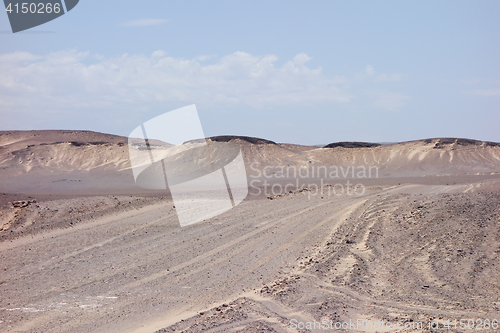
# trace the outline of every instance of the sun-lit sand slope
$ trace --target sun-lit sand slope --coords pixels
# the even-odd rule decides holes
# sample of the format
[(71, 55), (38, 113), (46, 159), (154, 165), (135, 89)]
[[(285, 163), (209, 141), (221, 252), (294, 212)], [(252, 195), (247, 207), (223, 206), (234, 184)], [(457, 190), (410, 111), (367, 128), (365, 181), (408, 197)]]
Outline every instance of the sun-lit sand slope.
[(467, 174), (500, 172), (500, 144), (473, 140), (438, 138), (383, 145), (373, 147), (349, 148), (338, 147), (332, 148), (319, 148), (286, 144), (252, 144), (239, 139), (233, 139), (242, 146), (247, 164), (258, 163), (262, 166), (291, 166), (300, 167), (341, 166), (345, 169), (349, 167), (370, 166), (378, 167), (380, 177)]
[(43, 190), (73, 189), (112, 187), (130, 187), (134, 185), (131, 175), (126, 138), (117, 136), (86, 131), (13, 131), (9, 132), (0, 132), (0, 167), (1, 191), (16, 192)]
[(1, 165), (14, 175), (29, 172), (69, 171), (87, 171), (100, 168), (105, 169), (121, 170), (128, 168), (126, 142), (125, 138), (117, 136), (86, 131), (13, 131), (11, 132), (0, 132)]
[(498, 172), (500, 163), (500, 144), (473, 140), (446, 138), (430, 139), (399, 143), (367, 148), (326, 148), (309, 151), (307, 156), (314, 162), (336, 165), (345, 165), (349, 163), (356, 165), (373, 165), (379, 167), (380, 176), (390, 176), (413, 175), (417, 176), (471, 173), (483, 173)]
[[(13, 131), (0, 133), (0, 190), (7, 191), (101, 188), (129, 188), (135, 186), (129, 160), (128, 138), (86, 131)], [(341, 167), (377, 166), (380, 177), (491, 173), (500, 172), (500, 144), (462, 139), (430, 139), (364, 148), (320, 148), (288, 144), (278, 144), (267, 140), (243, 137), (226, 137), (214, 137), (210, 142), (214, 144), (228, 141), (241, 147), (248, 174), (253, 173), (252, 168), (262, 170), (265, 166), (302, 167), (336, 166)], [(218, 154), (219, 158), (224, 159), (224, 154)]]

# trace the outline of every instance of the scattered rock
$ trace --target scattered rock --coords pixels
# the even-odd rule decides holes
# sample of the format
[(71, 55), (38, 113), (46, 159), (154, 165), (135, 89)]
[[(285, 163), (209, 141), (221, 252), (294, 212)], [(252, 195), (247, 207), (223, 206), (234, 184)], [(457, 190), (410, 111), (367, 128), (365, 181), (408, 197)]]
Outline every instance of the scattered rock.
[(28, 206), (32, 203), (36, 203), (36, 200), (34, 199), (32, 200), (28, 200), (16, 201), (12, 202), (12, 206), (15, 208), (23, 208)]

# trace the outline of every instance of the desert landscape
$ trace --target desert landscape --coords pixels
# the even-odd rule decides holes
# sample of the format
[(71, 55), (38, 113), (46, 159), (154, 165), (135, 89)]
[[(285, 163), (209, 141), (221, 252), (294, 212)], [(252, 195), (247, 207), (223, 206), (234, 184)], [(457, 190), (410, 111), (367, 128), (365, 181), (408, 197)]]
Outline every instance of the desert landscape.
[(325, 331), (367, 332), (457, 332), (500, 329), (500, 143), (457, 138), (437, 138), (397, 143), (336, 142), (321, 146), (306, 146), (241, 136), (217, 136), (206, 139), (208, 143), (231, 143), (241, 148), (249, 185), (247, 198), (227, 212), (195, 224), (181, 228), (170, 191), (138, 188), (131, 170), (128, 138), (93, 131), (5, 131), (0, 133), (0, 332), (294, 332)]

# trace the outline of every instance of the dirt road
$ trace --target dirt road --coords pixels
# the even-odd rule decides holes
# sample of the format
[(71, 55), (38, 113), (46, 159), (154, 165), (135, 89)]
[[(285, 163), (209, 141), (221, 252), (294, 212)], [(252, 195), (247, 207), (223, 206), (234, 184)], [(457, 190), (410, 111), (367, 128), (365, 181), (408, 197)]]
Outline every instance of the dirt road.
[(324, 242), (339, 221), (344, 220), (352, 210), (365, 202), (367, 198), (338, 198), (309, 200), (301, 195), (283, 200), (263, 200), (247, 201), (225, 214), (206, 222), (184, 228), (179, 226), (171, 203), (160, 204), (100, 219), (68, 229), (60, 229), (43, 234), (21, 238), (11, 242), (3, 242), (0, 246), (1, 296), (0, 313), (0, 330), (9, 332), (151, 332), (173, 323), (176, 319), (233, 299), (242, 293), (255, 289), (289, 271), (299, 258)]
[[(431, 289), (438, 285), (429, 261), (445, 260), (441, 256), (423, 251), (417, 240), (407, 243), (401, 241), (401, 236), (412, 238), (407, 233), (415, 224), (394, 227), (394, 223), (408, 206), (413, 224), (414, 214), (422, 214), (422, 206), (412, 213), (415, 198), (428, 204), (437, 196), (462, 193), (475, 188), (469, 185), (441, 186), (408, 185), (373, 189), (363, 196), (314, 197), (310, 199), (301, 194), (286, 196), (273, 200), (253, 200), (244, 202), (232, 210), (206, 222), (183, 228), (179, 226), (171, 201), (95, 219), (68, 229), (57, 229), (47, 233), (28, 236), (0, 243), (0, 331), (5, 332), (154, 332), (167, 326), (189, 331), (204, 331), (203, 326), (213, 321), (212, 331), (243, 331), (263, 325), (271, 331), (288, 331), (287, 322), (292, 317), (305, 322), (316, 320), (324, 315), (348, 316), (387, 315), (394, 311), (409, 311), (421, 315), (445, 304), (458, 315), (453, 306), (468, 296), (467, 292), (460, 293), (451, 301), (434, 290), (420, 292), (428, 279), (434, 280)], [(416, 270), (399, 270), (395, 257), (412, 263)], [(479, 305), (490, 310), (493, 303), (484, 302)], [(418, 289), (418, 300), (412, 293), (412, 287)], [(235, 308), (247, 310), (234, 313)]]

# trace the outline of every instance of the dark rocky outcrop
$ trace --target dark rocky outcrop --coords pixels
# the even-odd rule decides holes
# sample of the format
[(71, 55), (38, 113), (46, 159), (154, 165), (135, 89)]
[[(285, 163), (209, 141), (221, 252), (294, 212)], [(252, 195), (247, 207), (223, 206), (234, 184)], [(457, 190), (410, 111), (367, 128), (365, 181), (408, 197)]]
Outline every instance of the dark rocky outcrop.
[(324, 148), (334, 148), (338, 147), (347, 148), (359, 148), (376, 147), (382, 145), (377, 143), (361, 142), (334, 142), (336, 143), (331, 143), (323, 147)]
[(224, 136), (215, 136), (208, 138), (211, 140), (217, 142), (231, 142), (231, 141), (239, 139), (239, 140), (246, 141), (253, 144), (271, 144), (276, 145), (276, 142), (269, 140), (259, 138), (244, 136), (222, 135)]
[(436, 149), (441, 149), (445, 147), (446, 146), (452, 145), (454, 144), (460, 146), (478, 146), (482, 145), (494, 147), (495, 146), (500, 146), (500, 143), (484, 141), (476, 140), (472, 139), (456, 138), (439, 138), (437, 142), (435, 144), (433, 148)]

